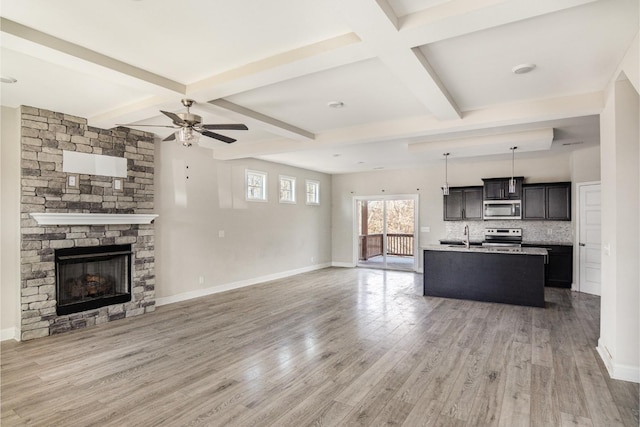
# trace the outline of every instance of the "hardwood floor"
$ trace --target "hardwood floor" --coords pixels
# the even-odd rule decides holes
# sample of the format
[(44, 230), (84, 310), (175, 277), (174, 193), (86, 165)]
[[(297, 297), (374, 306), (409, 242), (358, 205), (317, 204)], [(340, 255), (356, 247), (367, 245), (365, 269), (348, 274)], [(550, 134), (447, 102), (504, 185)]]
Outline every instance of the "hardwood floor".
[(559, 289), (546, 289), (546, 309), (422, 297), (420, 274), (367, 269), (328, 269), (158, 308), (155, 313), (23, 343), (5, 342), (1, 345), (1, 426), (144, 426), (221, 425), (256, 426), (353, 425), (458, 426), (638, 426), (639, 389), (637, 384), (611, 380), (595, 351), (599, 325), (599, 298)]

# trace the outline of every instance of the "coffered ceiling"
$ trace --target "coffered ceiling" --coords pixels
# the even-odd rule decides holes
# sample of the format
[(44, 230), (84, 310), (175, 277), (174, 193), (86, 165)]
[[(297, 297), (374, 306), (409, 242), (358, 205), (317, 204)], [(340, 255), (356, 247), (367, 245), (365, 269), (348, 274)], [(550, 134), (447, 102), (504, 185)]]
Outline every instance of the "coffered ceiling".
[[(182, 97), (197, 101), (191, 111), (203, 116), (204, 123), (246, 123), (250, 131), (223, 131), (239, 141), (229, 144), (201, 137), (200, 149), (218, 159), (256, 157), (332, 173), (352, 172), (383, 168), (417, 167), (440, 161), (445, 150), (455, 157), (510, 156), (509, 147), (516, 144), (519, 152), (541, 153), (599, 144), (598, 116), (603, 104), (602, 92), (638, 31), (638, 1), (634, 0), (274, 0), (268, 2), (227, 0), (64, 0), (2, 0), (1, 17), (1, 73), (19, 80), (14, 84), (2, 84), (0, 95), (3, 106), (31, 105), (88, 118), (90, 125), (108, 129), (122, 123), (171, 124), (158, 110), (183, 112)], [(529, 74), (513, 74), (513, 66), (531, 62), (537, 67)], [(171, 130), (160, 127), (140, 127), (164, 138)], [(329, 108), (331, 102), (343, 102), (343, 108)]]

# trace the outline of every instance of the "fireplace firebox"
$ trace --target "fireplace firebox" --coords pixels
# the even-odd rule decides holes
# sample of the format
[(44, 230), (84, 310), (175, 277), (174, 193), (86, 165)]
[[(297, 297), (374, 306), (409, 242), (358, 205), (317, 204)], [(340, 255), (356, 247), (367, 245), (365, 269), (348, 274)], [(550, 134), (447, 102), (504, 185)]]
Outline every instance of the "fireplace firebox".
[(132, 254), (131, 245), (109, 245), (104, 246), (57, 249), (55, 254), (57, 302), (56, 310), (58, 315), (64, 315), (98, 308), (110, 305), (131, 301), (131, 265)]

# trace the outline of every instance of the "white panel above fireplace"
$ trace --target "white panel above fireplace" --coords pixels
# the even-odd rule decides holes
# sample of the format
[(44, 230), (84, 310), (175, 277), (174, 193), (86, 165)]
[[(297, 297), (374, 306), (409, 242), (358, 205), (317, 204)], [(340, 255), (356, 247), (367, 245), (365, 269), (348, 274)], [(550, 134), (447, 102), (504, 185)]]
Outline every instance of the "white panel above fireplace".
[(81, 213), (29, 213), (37, 221), (39, 225), (100, 225), (123, 224), (149, 224), (159, 215), (155, 214), (103, 214)]
[(63, 150), (63, 172), (72, 173), (118, 177), (127, 178), (127, 159), (125, 158)]

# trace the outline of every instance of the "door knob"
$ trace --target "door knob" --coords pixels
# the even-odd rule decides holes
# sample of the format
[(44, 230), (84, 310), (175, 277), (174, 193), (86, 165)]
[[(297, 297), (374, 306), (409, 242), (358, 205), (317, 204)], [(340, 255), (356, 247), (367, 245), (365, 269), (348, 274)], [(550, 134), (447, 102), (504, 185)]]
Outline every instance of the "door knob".
[(580, 244), (578, 245), (583, 247), (587, 245), (584, 243), (578, 243)]

